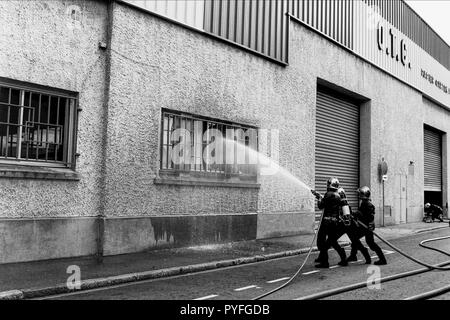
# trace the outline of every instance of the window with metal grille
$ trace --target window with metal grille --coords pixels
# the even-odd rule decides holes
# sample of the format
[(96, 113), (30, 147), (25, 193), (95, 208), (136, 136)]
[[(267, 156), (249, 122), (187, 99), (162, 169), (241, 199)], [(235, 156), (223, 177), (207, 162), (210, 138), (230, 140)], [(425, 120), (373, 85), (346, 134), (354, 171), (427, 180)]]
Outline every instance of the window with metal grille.
[(246, 176), (257, 176), (257, 128), (224, 121), (167, 110), (162, 110), (162, 121), (160, 159), (160, 169), (164, 172), (191, 172), (211, 174)]
[(0, 82), (0, 162), (7, 163), (33, 164), (57, 167), (73, 167), (73, 155), (76, 109), (76, 98), (66, 94), (51, 91), (47, 91), (21, 86), (14, 86)]

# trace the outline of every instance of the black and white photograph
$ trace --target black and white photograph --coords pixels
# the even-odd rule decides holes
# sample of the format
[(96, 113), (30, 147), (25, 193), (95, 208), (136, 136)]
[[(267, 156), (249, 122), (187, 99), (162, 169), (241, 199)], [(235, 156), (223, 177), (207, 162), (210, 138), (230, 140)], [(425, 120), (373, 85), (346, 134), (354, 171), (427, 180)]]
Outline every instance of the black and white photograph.
[(281, 301), (294, 311), (315, 299), (319, 309), (345, 300), (374, 303), (396, 300), (450, 300), (450, 223), (448, 209), (450, 189), (450, 0), (0, 0), (0, 299), (14, 304), (25, 300), (56, 301), (137, 300), (166, 310), (166, 319), (273, 319), (281, 317)]

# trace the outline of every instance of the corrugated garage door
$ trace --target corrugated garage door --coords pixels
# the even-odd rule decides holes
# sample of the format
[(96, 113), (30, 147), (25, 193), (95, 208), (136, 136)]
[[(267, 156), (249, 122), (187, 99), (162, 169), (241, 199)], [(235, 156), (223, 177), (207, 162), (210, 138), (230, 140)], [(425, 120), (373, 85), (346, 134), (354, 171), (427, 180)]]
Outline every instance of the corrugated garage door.
[[(351, 207), (356, 209), (358, 202), (356, 190), (359, 186), (359, 117), (359, 106), (348, 101), (333, 96), (327, 93), (318, 92), (316, 114), (316, 148), (315, 171), (315, 189), (323, 194), (326, 192), (326, 182), (331, 177), (337, 177), (345, 190)], [(321, 214), (316, 205), (316, 216)]]
[(439, 192), (442, 191), (442, 137), (440, 133), (424, 128), (424, 191), (435, 191)]

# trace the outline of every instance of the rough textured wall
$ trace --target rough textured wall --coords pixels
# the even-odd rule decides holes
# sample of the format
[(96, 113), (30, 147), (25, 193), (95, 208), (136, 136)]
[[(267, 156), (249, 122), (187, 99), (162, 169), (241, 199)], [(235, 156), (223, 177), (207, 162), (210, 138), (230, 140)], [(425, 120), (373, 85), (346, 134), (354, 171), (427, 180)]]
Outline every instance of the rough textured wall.
[[(113, 35), (112, 90), (110, 108), (107, 187), (109, 191), (107, 199), (108, 215), (126, 215), (193, 214), (250, 212), (257, 209), (260, 214), (313, 213), (313, 201), (306, 188), (288, 177), (290, 173), (309, 186), (314, 186), (314, 154), (316, 90), (318, 77), (368, 98), (370, 127), (360, 130), (371, 130), (370, 162), (361, 166), (370, 172), (370, 186), (373, 192), (373, 200), (380, 214), (382, 206), (382, 190), (378, 175), (378, 164), (383, 156), (389, 165), (389, 179), (385, 185), (385, 205), (392, 207), (392, 222), (406, 222), (420, 219), (423, 202), (423, 123), (432, 124), (442, 118), (442, 110), (425, 106), (420, 93), (298, 24), (292, 24), (290, 43), (290, 65), (285, 68), (268, 62), (235, 48), (123, 5), (117, 5), (115, 9), (115, 22)], [(279, 129), (279, 162), (289, 172), (260, 177), (261, 187), (258, 193), (254, 190), (206, 187), (161, 186), (152, 184), (157, 168), (159, 117), (161, 108), (175, 109), (215, 118), (253, 124), (263, 129)], [(410, 161), (414, 161), (414, 175), (407, 174)], [(448, 132), (447, 124), (440, 121), (440, 129)], [(267, 223), (275, 218), (268, 218), (261, 223)]]
[(284, 68), (249, 54), (243, 51), (123, 5), (116, 5), (114, 12), (113, 42), (110, 113), (108, 130), (107, 201), (107, 215), (131, 215), (240, 213), (260, 211), (284, 212), (307, 210), (309, 197), (305, 201), (300, 197), (306, 194), (304, 189), (296, 189), (282, 177), (262, 177), (260, 194), (254, 189), (206, 187), (164, 186), (153, 184), (157, 167), (160, 108), (179, 110), (210, 117), (255, 125), (264, 129), (280, 129), (280, 161), (287, 164), (298, 177), (310, 183), (312, 179), (310, 164), (313, 158), (313, 144), (308, 138), (313, 127), (311, 123), (312, 113), (303, 107), (302, 92), (314, 89), (306, 87), (298, 88), (295, 79), (290, 79)]
[[(67, 181), (13, 179), (0, 178), (0, 217), (35, 217), (80, 216), (96, 215), (99, 202), (99, 175), (101, 162), (102, 120), (102, 108), (104, 88), (104, 75), (105, 53), (98, 49), (98, 41), (105, 41), (106, 19), (106, 3), (99, 1), (0, 1), (0, 42), (2, 46), (0, 53), (0, 76), (47, 86), (79, 92), (80, 105), (83, 109), (79, 116), (77, 147), (81, 155), (77, 161), (77, 171), (82, 175), (81, 182)], [(75, 15), (70, 15), (75, 8)]]
[[(372, 189), (373, 201), (377, 208), (378, 223), (381, 223), (382, 193), (382, 186), (378, 178), (378, 164), (383, 156), (389, 167), (389, 179), (385, 185), (385, 205), (392, 207), (393, 222), (399, 223), (406, 221), (405, 207), (408, 208), (408, 222), (421, 220), (423, 205), (423, 128), (424, 122), (445, 132), (450, 132), (449, 111), (436, 106), (424, 103), (420, 93), (335, 45), (318, 35), (298, 24), (293, 23), (291, 30), (290, 53), (290, 65), (287, 69), (288, 76), (294, 79), (301, 78), (299, 85), (310, 88), (302, 93), (302, 101), (310, 108), (314, 108), (315, 90), (313, 86), (319, 78), (323, 79), (370, 99), (369, 106), (371, 128), (361, 128), (361, 130), (371, 130), (371, 163), (366, 165), (371, 171), (370, 185)], [(407, 174), (410, 161), (414, 161), (414, 175)], [(314, 172), (314, 167), (311, 163), (310, 169)]]

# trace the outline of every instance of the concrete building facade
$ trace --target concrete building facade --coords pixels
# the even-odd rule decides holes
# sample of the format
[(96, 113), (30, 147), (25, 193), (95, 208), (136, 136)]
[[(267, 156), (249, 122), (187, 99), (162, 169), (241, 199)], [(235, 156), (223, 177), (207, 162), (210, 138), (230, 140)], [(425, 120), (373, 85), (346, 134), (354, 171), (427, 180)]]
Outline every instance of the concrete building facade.
[[(424, 202), (432, 200), (446, 208), (448, 200), (449, 162), (448, 156), (450, 120), (450, 72), (444, 62), (450, 51), (448, 45), (434, 58), (406, 35), (398, 33), (398, 53), (390, 58), (389, 46), (397, 46), (397, 40), (388, 43), (389, 35), (397, 29), (377, 10), (366, 13), (352, 3), (346, 1), (351, 16), (345, 20), (351, 30), (362, 30), (358, 22), (369, 13), (367, 36), (347, 31), (348, 41), (335, 40), (326, 25), (326, 6), (322, 15), (315, 16), (311, 6), (311, 23), (297, 15), (300, 6), (316, 1), (265, 1), (287, 18), (281, 22), (274, 51), (267, 53), (258, 43), (231, 40), (206, 27), (208, 4), (195, 0), (197, 16), (190, 22), (171, 17), (169, 8), (162, 13), (162, 1), (152, 6), (152, 1), (9, 1), (0, 3), (0, 20), (5, 27), (0, 35), (0, 86), (4, 88), (0, 109), (6, 145), (2, 150), (0, 168), (0, 263), (98, 254), (111, 255), (154, 249), (273, 237), (313, 232), (315, 221), (315, 202), (307, 187), (320, 189), (317, 147), (321, 142), (318, 132), (318, 97), (321, 93), (347, 101), (358, 108), (357, 185), (369, 185), (377, 212), (377, 224), (397, 224), (422, 220)], [(254, 129), (258, 132), (258, 150), (277, 161), (283, 169), (271, 174), (247, 174), (217, 170), (213, 172), (203, 162), (199, 170), (164, 165), (165, 132), (170, 121), (211, 126)], [(427, 188), (429, 151), (423, 134), (428, 130), (440, 136), (439, 189)], [(384, 182), (380, 175), (379, 166), (383, 159), (389, 166)], [(367, 45), (366, 52), (358, 51), (360, 37)], [(336, 163), (346, 162), (345, 155), (335, 154)], [(259, 7), (244, 7), (250, 17)], [(324, 127), (344, 133), (345, 128)], [(206, 19), (202, 30), (198, 17)], [(16, 121), (12, 115), (15, 107), (18, 111)]]

